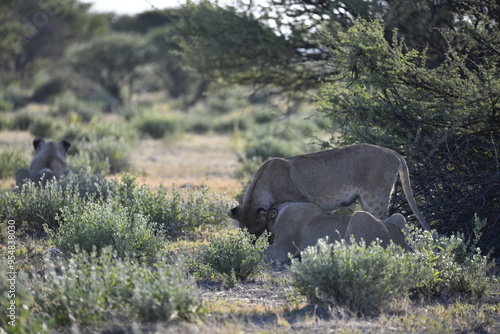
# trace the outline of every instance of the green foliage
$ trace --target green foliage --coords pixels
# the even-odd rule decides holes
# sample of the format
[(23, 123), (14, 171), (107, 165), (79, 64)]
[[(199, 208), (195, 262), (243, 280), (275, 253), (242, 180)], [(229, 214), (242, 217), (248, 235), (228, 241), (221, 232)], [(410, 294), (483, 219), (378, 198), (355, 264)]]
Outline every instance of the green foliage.
[(114, 174), (125, 171), (130, 167), (128, 155), (129, 151), (129, 147), (126, 143), (123, 138), (108, 137), (104, 137), (100, 139), (93, 139), (89, 141), (79, 141), (73, 144), (78, 148), (78, 154), (70, 160), (72, 166), (76, 168), (83, 166), (89, 166), (92, 170), (95, 173), (107, 175), (108, 174)]
[(203, 224), (217, 224), (226, 220), (227, 214), (226, 213), (234, 203), (230, 201), (224, 196), (208, 192), (208, 188), (196, 189), (189, 188), (184, 191), (178, 191), (174, 186), (171, 190), (161, 185), (157, 192), (151, 192), (146, 185), (138, 186), (135, 178), (129, 175), (124, 175), (122, 179), (122, 183), (116, 188), (114, 196), (125, 206), (131, 209), (131, 212), (137, 213), (141, 213), (148, 217), (150, 221), (156, 223), (157, 229), (170, 236), (175, 236), (181, 233), (190, 231)]
[(158, 139), (162, 138), (166, 136), (172, 137), (179, 133), (181, 128), (180, 123), (180, 119), (173, 117), (166, 117), (158, 115), (149, 115), (145, 116), (141, 116), (138, 122), (137, 127), (142, 134), (147, 135), (154, 139)]
[(112, 34), (97, 38), (72, 50), (70, 57), (72, 66), (77, 72), (99, 84), (120, 103), (124, 101), (126, 95), (123, 90), (127, 84), (129, 89), (131, 89), (135, 75), (139, 67), (148, 63), (151, 56), (151, 47), (146, 44), (147, 39), (145, 39), (140, 36), (129, 34)]
[(18, 222), (23, 223), (38, 233), (42, 233), (44, 223), (50, 229), (56, 228), (58, 224), (56, 217), (60, 212), (60, 210), (74, 202), (79, 203), (83, 201), (102, 199), (109, 197), (112, 190), (113, 183), (107, 181), (102, 177), (98, 175), (91, 175), (89, 169), (83, 168), (75, 172), (69, 174), (57, 181), (53, 180), (49, 180), (45, 186), (41, 187), (32, 182), (25, 184), (22, 188), (17, 191), (4, 191), (0, 192), (0, 219), (12, 219)]
[(52, 67), (47, 61), (54, 61), (55, 66), (61, 66), (61, 57), (68, 45), (80, 39), (84, 40), (92, 37), (98, 32), (102, 32), (107, 24), (104, 17), (87, 13), (91, 5), (72, 0), (61, 2), (49, 3), (41, 5), (35, 0), (12, 1), (8, 0), (2, 2), (0, 31), (3, 37), (0, 47), (0, 73), (2, 77), (2, 84), (23, 80), (28, 84), (37, 70), (41, 68)]
[(15, 334), (21, 334), (31, 332), (36, 329), (37, 333), (45, 333), (46, 331), (42, 330), (41, 322), (31, 314), (32, 308), (33, 298), (29, 288), (28, 278), (26, 273), (21, 271), (17, 272), (17, 268), (12, 271), (12, 267), (16, 267), (16, 260), (8, 260), (8, 256), (0, 258), (0, 270), (4, 276), (0, 282), (0, 306), (2, 310), (2, 315), (0, 318), (0, 329), (4, 330), (8, 333)]
[(23, 167), (27, 167), (30, 163), (28, 158), (23, 155), (16, 150), (7, 150), (0, 153), (0, 179), (5, 178), (14, 177), (17, 170), (18, 169)]
[(163, 236), (155, 234), (155, 224), (150, 222), (141, 213), (132, 213), (130, 209), (121, 205), (116, 198), (103, 203), (95, 203), (75, 202), (63, 208), (58, 216), (59, 226), (57, 230), (47, 230), (49, 239), (56, 247), (67, 253), (76, 251), (76, 247), (88, 252), (95, 248), (99, 253), (104, 247), (111, 246), (116, 250), (119, 257), (134, 256), (147, 261), (152, 261), (157, 252), (161, 250), (164, 240)]
[[(5, 101), (4, 99), (0, 98), (0, 112), (11, 111), (12, 111), (14, 107), (13, 103), (9, 101)], [(1, 126), (0, 129), (2, 128)]]
[[(226, 212), (235, 204), (225, 196), (209, 192), (207, 188), (179, 191), (174, 188), (170, 189), (163, 186), (156, 192), (151, 191), (147, 185), (138, 186), (135, 177), (127, 174), (123, 176), (121, 181), (107, 181), (103, 176), (91, 173), (90, 168), (81, 168), (56, 181), (48, 181), (44, 188), (31, 183), (26, 184), (18, 191), (0, 191), (0, 219), (11, 219), (24, 224), (38, 233), (43, 233), (43, 224), (51, 231), (53, 239), (58, 237), (57, 227), (61, 221), (58, 216), (64, 220), (67, 214), (69, 222), (64, 228), (68, 230), (65, 238), (70, 239), (76, 244), (78, 240), (85, 240), (88, 250), (93, 241), (78, 234), (79, 228), (94, 230), (87, 233), (103, 233), (103, 239), (114, 242), (109, 235), (134, 232), (139, 244), (141, 237), (154, 239), (146, 225), (168, 236), (174, 236), (191, 231), (203, 224), (219, 224), (227, 219)], [(125, 231), (126, 224), (135, 224), (136, 228), (144, 230), (144, 235), (132, 229)], [(85, 212), (87, 221), (92, 223), (87, 226), (81, 218)], [(107, 218), (99, 221), (99, 214), (108, 214)], [(113, 217), (113, 207), (121, 214)], [(69, 248), (74, 247), (68, 242)], [(84, 212), (87, 208), (93, 208)], [(147, 245), (143, 249), (149, 249)], [(66, 214), (61, 216), (62, 211)]]
[(310, 247), (303, 251), (301, 261), (292, 260), (292, 283), (299, 293), (305, 296), (312, 302), (324, 302), (349, 308), (351, 311), (366, 314), (377, 313), (389, 307), (393, 301), (407, 297), (411, 294), (428, 296), (437, 294), (448, 296), (464, 295), (475, 300), (486, 295), (487, 290), (498, 280), (487, 275), (490, 267), (487, 257), (481, 255), (478, 249), (471, 248), (467, 251), (463, 238), (459, 236), (445, 237), (434, 239), (431, 232), (414, 230), (409, 236), (408, 242), (413, 248), (413, 252), (405, 253), (401, 247), (392, 244), (386, 250), (377, 243), (367, 246), (363, 243), (350, 245), (345, 241), (330, 244), (321, 239), (315, 247)]
[[(287, 70), (294, 55), (294, 50), (288, 46), (286, 39), (281, 36), (277, 36), (271, 29), (244, 13), (239, 13), (233, 8), (228, 7), (224, 8), (215, 6), (207, 1), (203, 1), (198, 4), (189, 3), (179, 10), (180, 20), (175, 30), (180, 50), (179, 53), (188, 64), (204, 75), (220, 82), (245, 84), (252, 83), (266, 83), (271, 82), (278, 77), (283, 80), (287, 80), (281, 74)], [(297, 77), (291, 73), (287, 81), (290, 82)]]
[(68, 87), (68, 83), (62, 78), (56, 77), (56, 78), (49, 80), (36, 88), (32, 96), (32, 100), (39, 102), (48, 102), (52, 100), (58, 96), (64, 93)]
[(28, 127), (28, 131), (35, 137), (49, 138), (53, 136), (57, 130), (57, 125), (52, 118), (46, 117), (39, 117), (32, 121)]
[(237, 231), (221, 237), (211, 237), (208, 241), (208, 245), (203, 245), (200, 250), (201, 254), (198, 261), (208, 267), (214, 273), (221, 275), (226, 284), (232, 286), (239, 281), (242, 281), (257, 274), (262, 269), (263, 253), (264, 249), (268, 246), (268, 235), (264, 234), (258, 238), (254, 235), (252, 235), (243, 230), (238, 229)]
[[(497, 279), (488, 275), (489, 269), (495, 264), (489, 261), (487, 256), (482, 255), (480, 249), (476, 248), (474, 243), (467, 244), (463, 235), (459, 234), (455, 234), (450, 237), (441, 237), (436, 240), (428, 230), (423, 232), (413, 229), (408, 237), (409, 243), (412, 247), (414, 251), (414, 256), (417, 261), (422, 261), (436, 270), (435, 274), (433, 278), (426, 283), (422, 292), (428, 294), (445, 294), (443, 295), (463, 294), (478, 299), (486, 295), (491, 286)], [(480, 230), (481, 225), (477, 225)]]
[[(488, 221), (480, 246), (487, 252), (498, 243), (498, 226), (495, 222), (500, 212), (499, 202), (500, 180), (497, 168), (499, 163), (500, 121), (497, 110), (497, 97), (500, 93), (498, 54), (494, 46), (500, 39), (498, 24), (493, 24), (487, 16), (479, 12), (463, 13), (475, 18), (472, 22), (465, 18), (457, 25), (457, 30), (442, 30), (442, 34), (452, 42), (441, 62), (433, 67), (428, 66), (428, 53), (407, 48), (403, 41), (395, 31), (392, 40), (386, 40), (383, 22), (358, 20), (348, 31), (330, 36), (332, 63), (339, 68), (338, 81), (327, 85), (323, 88), (319, 101), (321, 106), (319, 114), (332, 120), (336, 127), (331, 130), (333, 146), (359, 142), (373, 143), (392, 148), (406, 157), (412, 177), (412, 186), (424, 215), (440, 232), (471, 231), (471, 224), (476, 214)], [(397, 208), (400, 213), (408, 208)]]
[(161, 261), (155, 265), (154, 271), (130, 259), (121, 259), (109, 246), (98, 256), (96, 252), (89, 253), (82, 251), (77, 252), (68, 262), (46, 259), (46, 267), (44, 280), (35, 281), (35, 300), (41, 316), (49, 323), (53, 323), (55, 329), (68, 329), (72, 327), (82, 328), (96, 326), (100, 327), (113, 325), (113, 323), (130, 324), (135, 320), (150, 321), (171, 321), (175, 319), (191, 320), (200, 313), (200, 300), (193, 282), (185, 279), (183, 273), (176, 268), (167, 265)]
[(20, 111), (20, 112), (14, 114), (14, 116), (11, 124), (11, 129), (14, 130), (19, 130), (23, 131), (28, 130), (30, 125), (35, 121), (37, 117), (32, 113), (24, 111)]
[(64, 116), (72, 120), (76, 119), (83, 122), (90, 122), (93, 118), (97, 116), (99, 112), (104, 112), (104, 107), (102, 103), (96, 102), (78, 100), (74, 95), (67, 93), (66, 94), (58, 95), (54, 100), (54, 105), (56, 106), (56, 110), (52, 113), (59, 116)]
[(292, 279), (292, 284), (300, 294), (305, 295), (312, 302), (320, 301), (346, 307), (355, 313), (369, 314), (376, 313), (388, 307), (391, 301), (407, 295), (411, 289), (421, 285), (433, 277), (434, 270), (421, 261), (415, 261), (411, 253), (405, 253), (401, 247), (391, 244), (386, 250), (378, 244), (373, 244), (368, 247), (363, 243), (354, 242), (351, 246), (344, 240), (330, 244), (321, 238), (315, 247), (309, 247), (301, 253), (301, 261), (293, 260), (291, 269)]
[(40, 187), (32, 182), (25, 184), (22, 188), (17, 191), (4, 191), (0, 192), (0, 217), (3, 219), (12, 219), (22, 224), (27, 224), (27, 226), (38, 234), (43, 233), (43, 225), (45, 224), (50, 228), (57, 226), (56, 215), (60, 213), (60, 209), (71, 202), (73, 198), (73, 194), (69, 191), (67, 192), (62, 189), (55, 180), (49, 180), (44, 187)]

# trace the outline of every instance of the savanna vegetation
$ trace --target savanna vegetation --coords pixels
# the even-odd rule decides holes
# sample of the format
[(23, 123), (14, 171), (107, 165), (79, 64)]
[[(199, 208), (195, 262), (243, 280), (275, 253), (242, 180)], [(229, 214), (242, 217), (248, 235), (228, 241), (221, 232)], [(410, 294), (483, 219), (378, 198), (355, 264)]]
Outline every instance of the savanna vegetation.
[[(369, 1), (275, 0), (267, 2), (235, 1), (234, 6), (222, 6), (210, 1), (190, 2), (175, 9), (156, 9), (132, 16), (91, 12), (90, 5), (76, 0), (9, 0), (0, 2), (0, 246), (0, 331), (10, 333), (136, 333), (190, 332), (230, 333), (241, 332), (306, 333), (317, 332), (494, 333), (500, 324), (500, 287), (496, 262), (500, 240), (500, 173), (499, 59), (500, 38), (498, 2), (491, 0), (426, 1)], [(234, 227), (225, 212), (237, 202), (258, 167), (269, 157), (294, 155), (363, 141), (388, 147), (402, 154), (408, 162), (415, 198), (435, 234), (413, 227), (405, 234), (414, 252), (408, 253), (395, 246), (319, 242), (285, 266), (276, 266), (262, 258), (268, 235), (257, 238)], [(71, 141), (68, 160), (73, 173), (42, 186), (30, 182), (20, 189), (13, 187), (15, 170), (29, 165), (34, 136)], [(398, 186), (390, 210), (412, 216)]]

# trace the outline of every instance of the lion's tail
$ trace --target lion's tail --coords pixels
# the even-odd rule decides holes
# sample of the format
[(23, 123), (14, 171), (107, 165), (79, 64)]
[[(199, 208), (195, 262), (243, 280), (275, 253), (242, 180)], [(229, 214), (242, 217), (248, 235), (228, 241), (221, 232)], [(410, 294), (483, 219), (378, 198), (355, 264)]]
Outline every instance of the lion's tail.
[(416, 203), (411, 187), (408, 167), (404, 159), (400, 155), (400, 163), (398, 171), (401, 180), (403, 191), (408, 202), (410, 207), (417, 218), (419, 222), (424, 229), (429, 231), (431, 230), (425, 219), (419, 209)]

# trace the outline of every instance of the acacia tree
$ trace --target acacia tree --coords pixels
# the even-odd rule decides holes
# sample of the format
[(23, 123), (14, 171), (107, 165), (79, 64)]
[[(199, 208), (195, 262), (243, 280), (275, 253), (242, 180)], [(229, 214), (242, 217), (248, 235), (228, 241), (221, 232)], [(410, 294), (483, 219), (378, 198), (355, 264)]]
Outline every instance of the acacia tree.
[(32, 75), (43, 65), (45, 69), (51, 60), (60, 58), (70, 44), (87, 39), (108, 29), (103, 17), (88, 13), (90, 5), (73, 0), (57, 1), (17, 0), (5, 0), (0, 3), (0, 73), (2, 77), (1, 81), (9, 81), (23, 78), (31, 84)]
[[(321, 106), (319, 113), (340, 125), (340, 136), (336, 127), (331, 143), (324, 144), (334, 146), (361, 141), (391, 147), (406, 157), (411, 170), (414, 191), (424, 214), (432, 226), (443, 233), (458, 231), (469, 233), (473, 230), (476, 215), (487, 222), (480, 245), (487, 251), (500, 243), (500, 176), (498, 172), (500, 167), (500, 113), (500, 54), (497, 48), (500, 44), (500, 31), (497, 23), (481, 11), (471, 10), (464, 14), (456, 29), (442, 31), (447, 40), (454, 40), (446, 54), (442, 63), (432, 69), (426, 65), (427, 55), (414, 49), (408, 49), (403, 41), (395, 32), (391, 41), (385, 38), (383, 22), (360, 20), (346, 32), (330, 36), (332, 60), (340, 70), (339, 80), (324, 87), (319, 100)], [(407, 211), (404, 207), (397, 211)]]
[(440, 57), (448, 47), (438, 29), (452, 27), (454, 23), (455, 13), (459, 8), (469, 6), (458, 0), (435, 1), (431, 0), (420, 0), (409, 2), (405, 0), (386, 1), (382, 0), (371, 1), (359, 0), (275, 0), (267, 4), (239, 1), (239, 8), (216, 6), (207, 1), (202, 1), (198, 4), (188, 3), (179, 12), (180, 20), (177, 30), (181, 53), (188, 65), (217, 82), (229, 84), (250, 84), (259, 86), (268, 85), (281, 87), (286, 91), (302, 91), (312, 88), (317, 88), (322, 82), (339, 73), (334, 63), (325, 63), (332, 57), (325, 45), (325, 31), (333, 34), (344, 31), (350, 27), (357, 18), (383, 18), (385, 25), (384, 33), (389, 37), (395, 27), (404, 38), (408, 46), (422, 49), (427, 47), (428, 62), (443, 61)]
[(139, 75), (137, 71), (140, 66), (147, 64), (151, 57), (152, 52), (151, 47), (144, 38), (134, 35), (114, 33), (110, 35), (95, 39), (88, 43), (77, 46), (69, 53), (69, 58), (72, 66), (77, 72), (99, 84), (112, 96), (120, 103), (124, 101), (123, 88), (128, 87), (130, 92), (132, 88), (134, 79)]

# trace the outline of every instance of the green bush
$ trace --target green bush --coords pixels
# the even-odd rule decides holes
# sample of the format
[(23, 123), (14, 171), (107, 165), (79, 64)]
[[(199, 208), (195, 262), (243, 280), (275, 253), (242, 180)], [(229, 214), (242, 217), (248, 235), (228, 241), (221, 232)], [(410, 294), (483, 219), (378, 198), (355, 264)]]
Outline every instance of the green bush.
[(67, 93), (56, 97), (54, 103), (57, 109), (53, 112), (57, 115), (62, 116), (70, 117), (74, 114), (80, 120), (84, 122), (90, 122), (94, 118), (98, 116), (104, 109), (103, 103), (91, 102), (79, 100), (72, 94)]
[(365, 243), (348, 245), (345, 241), (328, 244), (323, 240), (318, 241), (317, 247), (310, 247), (302, 252), (302, 261), (293, 260), (291, 269), (292, 277), (292, 285), (296, 287), (299, 293), (307, 297), (312, 302), (323, 302), (346, 307), (353, 311), (365, 314), (376, 313), (388, 307), (393, 300), (409, 296), (430, 296), (438, 294), (446, 296), (465, 296), (478, 299), (485, 296), (492, 283), (496, 283), (496, 278), (488, 276), (490, 266), (487, 257), (481, 255), (478, 249), (467, 247), (462, 236), (442, 237), (434, 240), (431, 232), (412, 231), (407, 238), (414, 251), (407, 254), (399, 247), (393, 245), (385, 249), (376, 243), (367, 248)]
[(8, 150), (0, 153), (0, 179), (5, 178), (14, 177), (17, 169), (29, 166), (29, 159), (22, 154), (14, 150)]
[(159, 139), (164, 137), (168, 135), (170, 136), (174, 135), (178, 133), (180, 129), (180, 123), (178, 119), (166, 117), (158, 115), (147, 115), (142, 118), (137, 124), (138, 130), (144, 135), (146, 135), (154, 139)]
[(4, 100), (5, 99), (0, 98), (0, 112), (11, 111), (14, 109), (14, 104), (12, 102)]
[(45, 138), (53, 136), (57, 130), (57, 125), (52, 118), (44, 117), (40, 117), (33, 120), (29, 125), (28, 130), (33, 136), (38, 137), (45, 137)]
[(57, 229), (59, 222), (55, 217), (60, 214), (62, 209), (67, 207), (72, 208), (81, 206), (98, 205), (107, 202), (118, 203), (127, 208), (132, 216), (137, 214), (150, 223), (155, 225), (157, 230), (169, 236), (176, 236), (185, 232), (190, 231), (203, 224), (219, 224), (227, 219), (226, 211), (235, 204), (224, 196), (209, 192), (207, 188), (179, 191), (174, 188), (170, 189), (163, 186), (156, 192), (151, 191), (147, 185), (138, 186), (135, 177), (127, 174), (123, 176), (121, 182), (115, 181), (108, 181), (101, 175), (91, 173), (91, 169), (87, 167), (77, 170), (56, 181), (49, 181), (43, 188), (31, 183), (26, 184), (18, 191), (0, 191), (0, 219), (13, 219), (17, 222), (26, 223), (28, 227), (42, 234), (44, 223), (50, 229)]
[(43, 225), (47, 225), (48, 228), (55, 228), (57, 225), (56, 215), (60, 213), (60, 209), (73, 201), (74, 196), (71, 190), (66, 191), (54, 180), (49, 180), (44, 187), (40, 187), (32, 182), (23, 185), (23, 187), (17, 191), (4, 191), (0, 192), (0, 217), (3, 219), (12, 219), (22, 224), (26, 224), (28, 228), (39, 234), (43, 233)]
[(24, 111), (19, 112), (15, 113), (11, 124), (12, 130), (19, 130), (24, 131), (28, 130), (29, 126), (35, 121), (36, 117), (33, 113), (28, 112)]
[(89, 166), (94, 173), (107, 175), (108, 174), (114, 174), (125, 171), (130, 167), (129, 160), (128, 161), (129, 146), (123, 138), (107, 137), (103, 137), (101, 138), (94, 138), (90, 141), (82, 140), (73, 143), (77, 153), (70, 158), (70, 164), (75, 168), (79, 168), (83, 166)]
[(44, 279), (34, 282), (35, 300), (41, 316), (56, 329), (67, 331), (70, 327), (75, 328), (112, 326), (117, 323), (129, 325), (138, 320), (147, 321), (170, 321), (176, 319), (192, 320), (200, 311), (200, 299), (193, 281), (185, 279), (184, 274), (177, 269), (160, 262), (155, 265), (155, 270), (151, 270), (130, 259), (122, 259), (109, 247), (102, 250), (101, 254), (78, 251), (68, 262), (60, 261), (55, 262), (47, 257)]
[[(449, 295), (464, 294), (471, 297), (480, 298), (486, 295), (492, 283), (496, 280), (487, 274), (493, 263), (489, 261), (487, 256), (483, 256), (480, 250), (473, 245), (479, 238), (479, 237), (468, 246), (462, 234), (456, 234), (449, 237), (441, 237), (437, 239), (432, 236), (431, 232), (427, 231), (422, 232), (415, 229), (408, 234), (408, 240), (414, 251), (414, 255), (417, 261), (423, 261), (435, 269), (436, 273), (432, 280), (426, 283), (424, 293), (429, 294), (442, 294)], [(475, 233), (479, 234), (482, 226), (479, 221), (476, 221)]]
[(14, 88), (8, 87), (4, 92), (3, 96), (3, 100), (8, 103), (12, 105), (14, 110), (16, 110), (24, 107), (30, 103), (30, 97), (18, 88)]
[(52, 100), (59, 95), (65, 92), (68, 88), (68, 83), (62, 78), (56, 77), (42, 84), (36, 88), (32, 96), (32, 100), (36, 102), (47, 102)]
[(234, 116), (229, 114), (229, 117), (221, 117), (216, 123), (213, 128), (216, 132), (221, 133), (227, 133), (232, 132), (236, 129), (244, 131), (250, 128), (250, 120), (247, 118), (243, 118), (239, 115)]
[[(0, 320), (0, 329), (5, 329), (7, 333), (17, 333), (21, 334), (28, 333), (45, 333), (41, 326), (41, 321), (32, 315), (33, 296), (27, 287), (31, 286), (26, 273), (11, 269), (12, 263), (9, 263), (7, 256), (0, 258), (0, 271), (4, 275), (0, 281), (0, 306), (2, 310)], [(12, 307), (11, 301), (14, 302), (15, 311), (15, 317), (10, 317)], [(17, 274), (9, 274), (15, 272)]]
[(264, 234), (258, 238), (254, 235), (252, 235), (243, 230), (238, 229), (234, 232), (222, 237), (211, 237), (208, 241), (208, 245), (203, 245), (200, 250), (201, 254), (198, 262), (207, 266), (211, 270), (205, 273), (205, 276), (211, 271), (221, 276), (225, 282), (232, 286), (238, 281), (242, 281), (257, 274), (262, 269), (263, 255), (263, 251), (268, 245), (268, 235)]
[(88, 169), (79, 169), (81, 170), (69, 174), (57, 181), (55, 180), (48, 181), (44, 187), (41, 187), (32, 182), (25, 184), (22, 188), (17, 191), (4, 191), (0, 192), (0, 219), (12, 219), (18, 222), (27, 224), (27, 226), (38, 233), (42, 233), (44, 224), (50, 229), (56, 228), (58, 224), (56, 217), (61, 212), (60, 210), (74, 202), (78, 203), (90, 200), (105, 199), (110, 196), (114, 184), (105, 180), (102, 176), (96, 175), (92, 175)]
[(132, 212), (137, 213), (141, 213), (148, 217), (150, 221), (156, 223), (157, 228), (165, 234), (169, 236), (176, 236), (181, 233), (192, 230), (203, 224), (219, 224), (227, 219), (227, 212), (234, 203), (224, 196), (208, 192), (208, 188), (194, 189), (189, 188), (183, 191), (179, 191), (174, 187), (170, 189), (161, 185), (157, 192), (152, 192), (147, 185), (139, 186), (133, 176), (129, 175), (123, 175), (121, 184), (116, 187), (114, 196), (125, 206), (131, 208)]
[(64, 252), (75, 252), (76, 246), (85, 251), (90, 252), (95, 248), (99, 252), (107, 246), (111, 246), (116, 250), (119, 257), (135, 256), (146, 261), (151, 261), (159, 250), (163, 247), (164, 236), (155, 234), (155, 224), (150, 222), (141, 213), (132, 213), (130, 209), (118, 203), (116, 199), (104, 203), (84, 202), (75, 202), (63, 208), (61, 213), (58, 217), (59, 223), (59, 229), (48, 231), (49, 240), (57, 247)]
[(421, 285), (432, 278), (435, 270), (422, 261), (415, 261), (414, 255), (410, 253), (405, 253), (401, 247), (391, 244), (386, 250), (378, 244), (373, 244), (368, 247), (363, 242), (359, 244), (355, 242), (350, 246), (345, 240), (328, 244), (325, 239), (320, 239), (315, 247), (310, 247), (303, 251), (301, 261), (292, 259), (292, 266), (290, 270), (292, 275), (292, 284), (300, 294), (304, 295), (312, 302), (323, 302), (346, 307), (355, 313), (369, 314), (376, 313), (384, 309), (395, 299), (408, 295), (411, 289)]

